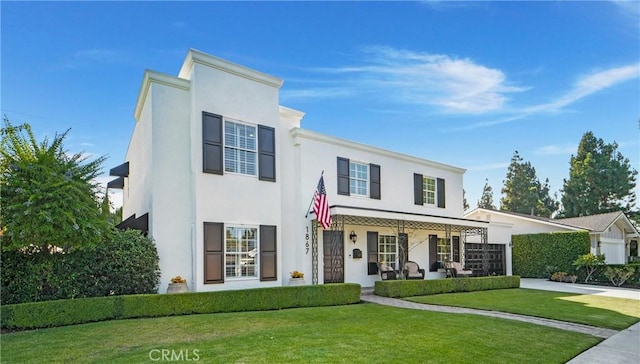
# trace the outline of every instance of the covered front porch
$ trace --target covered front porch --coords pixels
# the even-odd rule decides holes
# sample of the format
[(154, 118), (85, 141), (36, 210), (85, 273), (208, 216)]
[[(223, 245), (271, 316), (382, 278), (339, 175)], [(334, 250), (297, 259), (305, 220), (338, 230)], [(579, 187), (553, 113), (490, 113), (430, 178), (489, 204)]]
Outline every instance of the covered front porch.
[(488, 222), (460, 218), (347, 206), (336, 205), (329, 207), (332, 218), (332, 224), (329, 229), (322, 230), (316, 220), (311, 220), (312, 284), (348, 282), (358, 283), (364, 286), (372, 286), (375, 281), (381, 279), (378, 269), (380, 263), (391, 267), (397, 272), (398, 278), (403, 278), (403, 268), (406, 261), (416, 262), (425, 272), (425, 279), (442, 278), (446, 276), (446, 267), (448, 262), (460, 262), (468, 270), (472, 270), (474, 275), (506, 274), (504, 246), (494, 246), (488, 243)]

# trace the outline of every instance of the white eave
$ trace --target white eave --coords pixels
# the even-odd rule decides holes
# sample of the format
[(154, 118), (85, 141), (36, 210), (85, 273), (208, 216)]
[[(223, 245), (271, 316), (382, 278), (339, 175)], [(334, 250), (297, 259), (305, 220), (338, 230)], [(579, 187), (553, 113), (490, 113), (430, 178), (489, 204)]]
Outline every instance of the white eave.
[(179, 77), (183, 78), (187, 78), (194, 64), (199, 64), (226, 72), (279, 89), (283, 84), (283, 80), (273, 76), (245, 67), (228, 61), (202, 52), (191, 48), (188, 52), (184, 62), (179, 73)]
[[(589, 229), (579, 227), (540, 219), (535, 217), (528, 217), (521, 214), (515, 214), (507, 212), (503, 212), (498, 210), (493, 210), (481, 208), (476, 208), (465, 214), (464, 215), (465, 218), (471, 218), (469, 217), (477, 212), (482, 212), (490, 214), (495, 214), (518, 219), (531, 222), (537, 223), (549, 226), (557, 227), (569, 230), (576, 231), (589, 231)], [(492, 225), (497, 222), (491, 221)], [(487, 221), (485, 220), (477, 220), (480, 221)]]
[(290, 134), (294, 140), (294, 145), (299, 143), (298, 139), (307, 139), (322, 142), (347, 148), (380, 155), (395, 159), (427, 166), (462, 174), (466, 171), (466, 169), (412, 156), (376, 147), (371, 146), (348, 140), (339, 138), (316, 132), (296, 127), (290, 130)]
[(134, 112), (134, 116), (137, 122), (138, 121), (152, 82), (165, 86), (177, 88), (186, 91), (190, 91), (191, 83), (189, 80), (149, 70), (145, 70), (143, 79), (138, 96)]

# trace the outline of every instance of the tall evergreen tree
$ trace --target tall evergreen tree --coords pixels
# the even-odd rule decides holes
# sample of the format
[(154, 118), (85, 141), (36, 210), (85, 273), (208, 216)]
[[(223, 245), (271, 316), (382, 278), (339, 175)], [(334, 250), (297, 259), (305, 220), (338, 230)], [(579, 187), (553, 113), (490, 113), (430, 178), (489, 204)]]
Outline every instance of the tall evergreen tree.
[(516, 150), (510, 162), (504, 184), (504, 186), (501, 191), (503, 195), (500, 201), (502, 210), (525, 214), (532, 214), (536, 216), (542, 216), (549, 217), (558, 209), (558, 204), (549, 195), (549, 190), (548, 179), (543, 186), (537, 178), (535, 169), (529, 161), (525, 162)]
[(492, 188), (489, 184), (487, 179), (486, 178), (481, 198), (478, 202), (477, 206), (480, 208), (489, 209), (495, 210), (496, 208), (493, 201), (493, 193)]
[(469, 209), (469, 207), (470, 207), (466, 197), (466, 192), (463, 188), (463, 210), (465, 211)]
[(629, 160), (617, 151), (618, 145), (615, 141), (609, 145), (600, 138), (596, 138), (592, 132), (588, 131), (583, 136), (578, 147), (577, 154), (570, 157), (570, 164), (569, 179), (564, 180), (562, 192), (563, 217), (569, 217), (584, 216), (620, 210), (629, 212), (635, 203), (635, 189), (637, 171), (631, 168)]

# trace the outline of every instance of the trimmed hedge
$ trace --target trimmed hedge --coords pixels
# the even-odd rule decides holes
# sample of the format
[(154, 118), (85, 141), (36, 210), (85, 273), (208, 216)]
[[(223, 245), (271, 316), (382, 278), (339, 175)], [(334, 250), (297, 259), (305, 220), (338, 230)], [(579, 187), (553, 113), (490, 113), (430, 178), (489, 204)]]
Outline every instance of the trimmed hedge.
[(481, 277), (459, 278), (451, 279), (451, 278), (427, 280), (398, 280), (376, 281), (374, 291), (376, 295), (388, 297), (398, 298), (446, 293), (476, 291), (497, 289), (518, 288), (520, 285), (520, 276), (490, 276), (488, 277)]
[(323, 285), (293, 286), (210, 292), (151, 295), (130, 295), (25, 303), (1, 306), (1, 328), (6, 329), (31, 329), (62, 326), (107, 320), (118, 319), (229, 312), (271, 310), (288, 308), (326, 306), (352, 304), (360, 301), (361, 286), (357, 284), (328, 284)]
[(2, 270), (0, 293), (0, 304), (12, 304), (63, 299), (73, 299), (117, 295), (157, 293), (160, 273), (158, 253), (152, 240), (144, 236), (138, 230), (128, 230), (124, 231), (114, 230), (105, 240), (103, 244), (95, 247), (75, 250), (65, 253), (56, 253), (52, 254), (32, 251), (13, 251), (3, 252), (0, 262)]
[(559, 271), (564, 272), (574, 272), (575, 270), (573, 263), (581, 255), (589, 253), (590, 247), (589, 233), (585, 231), (578, 231), (576, 232), (559, 232), (517, 235), (512, 235), (512, 254), (513, 274), (528, 278), (548, 278), (551, 273)]

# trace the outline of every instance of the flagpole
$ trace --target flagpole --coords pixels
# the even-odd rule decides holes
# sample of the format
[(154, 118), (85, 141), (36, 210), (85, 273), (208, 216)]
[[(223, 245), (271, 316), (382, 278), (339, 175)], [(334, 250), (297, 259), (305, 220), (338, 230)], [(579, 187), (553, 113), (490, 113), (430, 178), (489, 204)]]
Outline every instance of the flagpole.
[[(310, 211), (311, 207), (312, 206), (314, 202), (315, 192), (314, 193), (310, 203), (305, 216), (305, 219), (308, 218), (308, 215)], [(322, 178), (324, 171), (323, 169), (321, 173), (321, 178)]]

